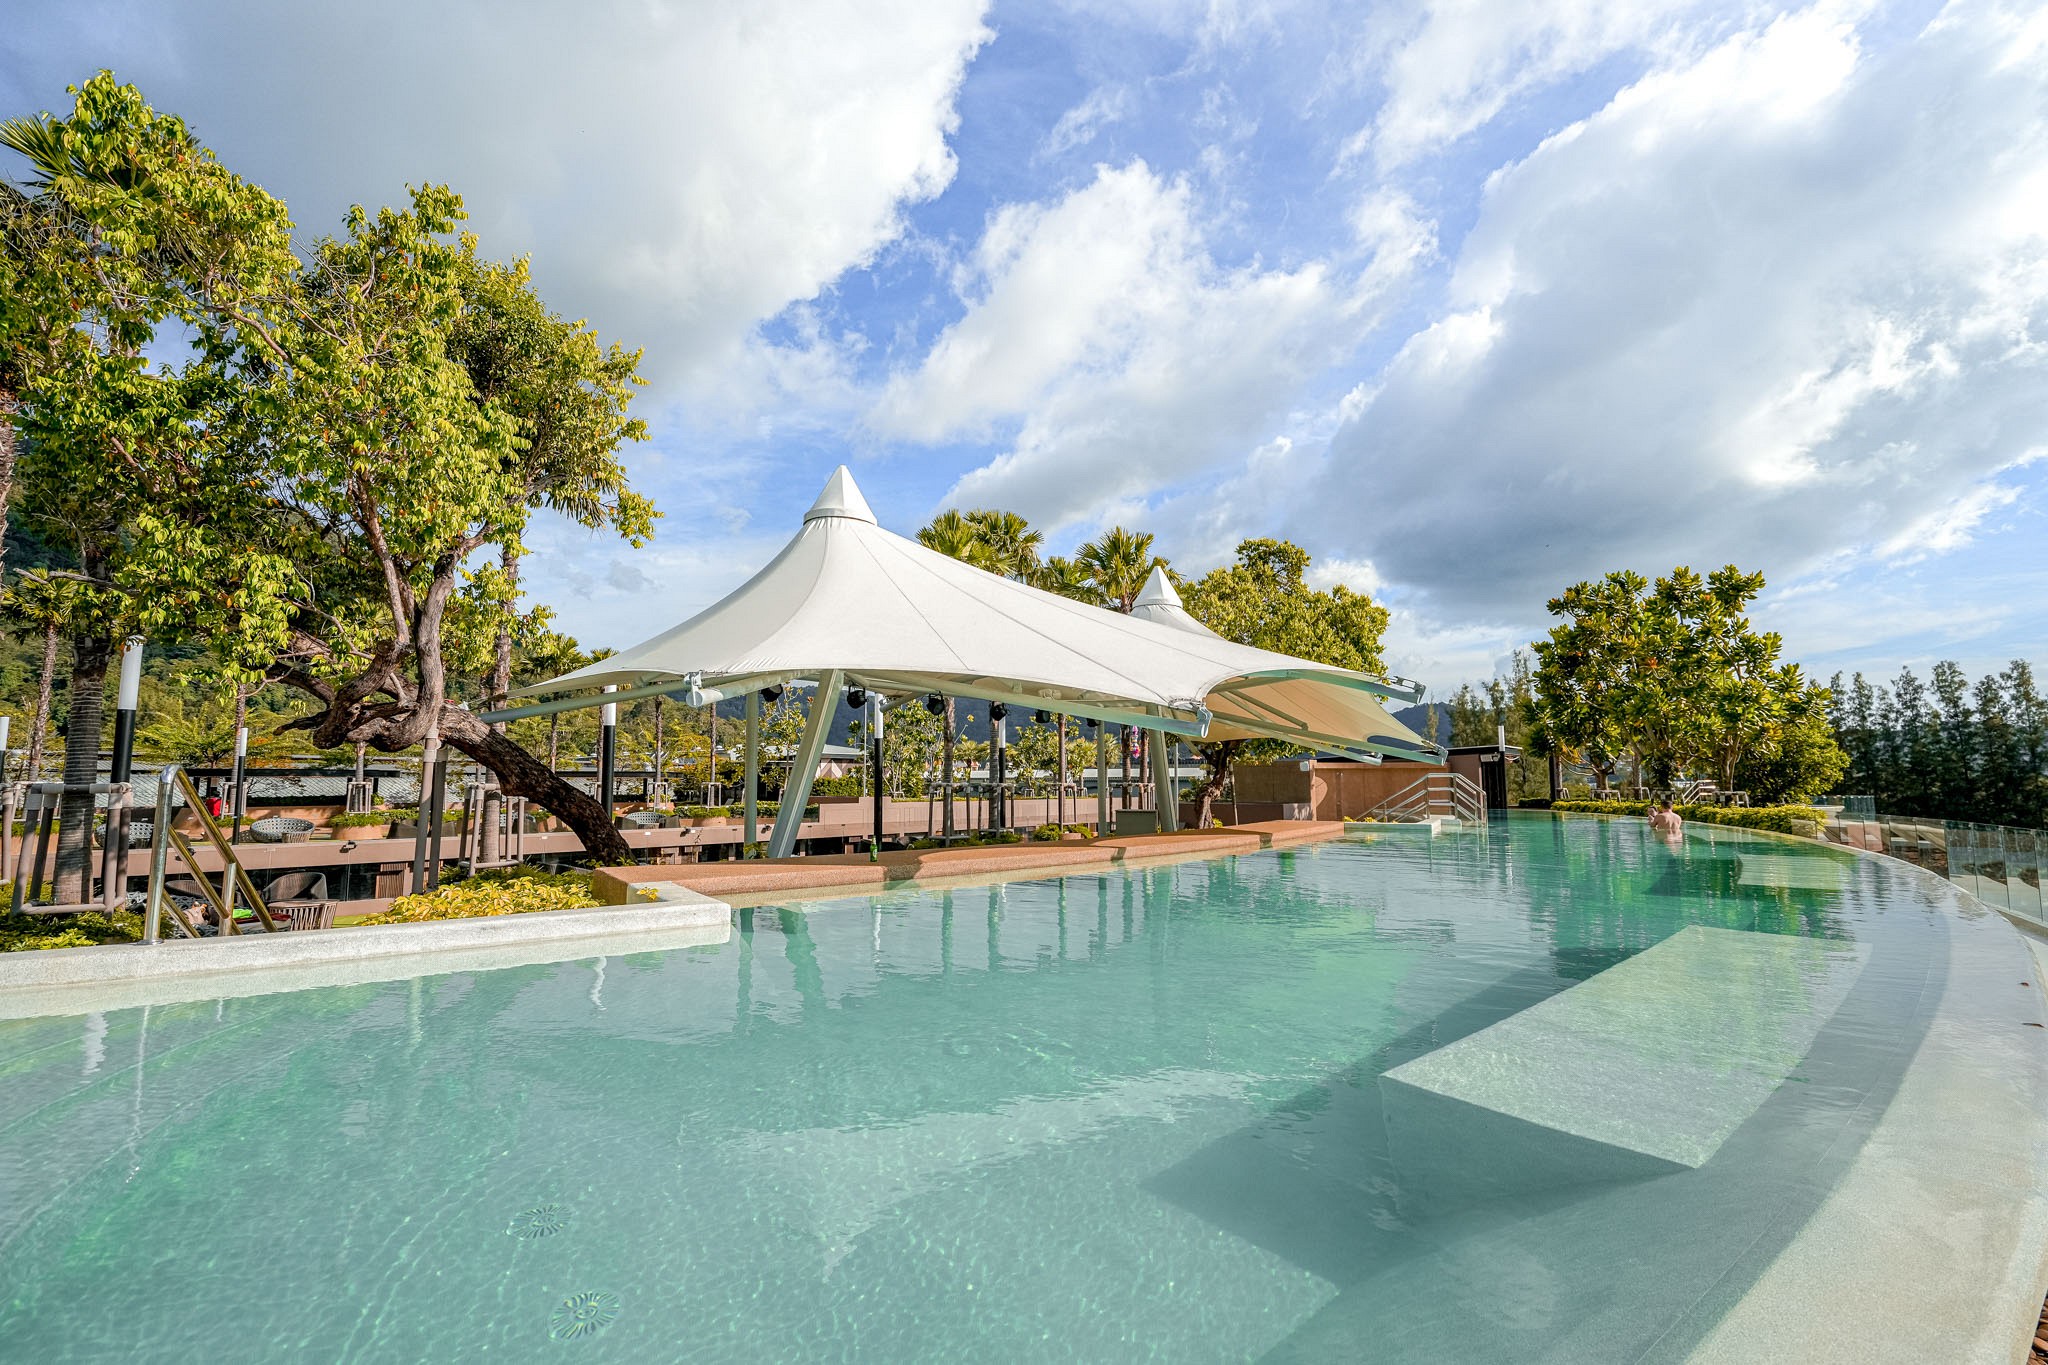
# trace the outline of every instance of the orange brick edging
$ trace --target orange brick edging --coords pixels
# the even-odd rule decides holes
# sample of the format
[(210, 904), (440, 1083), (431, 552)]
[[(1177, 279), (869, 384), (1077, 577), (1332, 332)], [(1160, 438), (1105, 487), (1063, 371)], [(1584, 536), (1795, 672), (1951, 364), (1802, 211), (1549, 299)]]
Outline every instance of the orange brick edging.
[(1343, 834), (1342, 822), (1274, 822), (1219, 829), (1105, 838), (1083, 843), (1042, 843), (884, 852), (875, 862), (862, 853), (784, 859), (601, 868), (593, 873), (593, 893), (606, 904), (628, 904), (632, 887), (646, 883), (674, 883), (712, 899), (750, 901), (817, 899), (933, 883), (996, 879), (1038, 873), (1054, 875), (1123, 863), (1175, 858), (1222, 856), (1333, 838)]

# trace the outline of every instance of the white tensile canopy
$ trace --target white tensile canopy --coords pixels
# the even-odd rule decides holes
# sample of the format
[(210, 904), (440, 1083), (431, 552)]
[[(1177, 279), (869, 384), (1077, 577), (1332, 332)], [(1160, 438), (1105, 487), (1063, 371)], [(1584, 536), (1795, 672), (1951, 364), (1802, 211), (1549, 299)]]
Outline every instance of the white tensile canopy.
[[(765, 687), (815, 679), (824, 698), (849, 685), (893, 698), (937, 694), (986, 700), (1147, 728), (1191, 739), (1272, 738), (1371, 760), (1383, 753), (1434, 759), (1440, 751), (1388, 714), (1381, 698), (1414, 699), (1414, 686), (1236, 644), (1210, 632), (1185, 612), (1164, 574), (1156, 569), (1133, 613), (1125, 615), (1049, 593), (965, 564), (881, 528), (846, 468), (834, 473), (793, 539), (754, 577), (720, 601), (668, 631), (567, 675), (521, 689), (522, 696), (606, 687), (620, 690), (495, 713), (511, 717), (667, 694), (694, 706), (755, 694)], [(817, 705), (791, 780), (807, 789), (808, 752), (821, 743), (836, 706)], [(771, 849), (778, 857), (790, 852), (806, 790), (787, 793)]]

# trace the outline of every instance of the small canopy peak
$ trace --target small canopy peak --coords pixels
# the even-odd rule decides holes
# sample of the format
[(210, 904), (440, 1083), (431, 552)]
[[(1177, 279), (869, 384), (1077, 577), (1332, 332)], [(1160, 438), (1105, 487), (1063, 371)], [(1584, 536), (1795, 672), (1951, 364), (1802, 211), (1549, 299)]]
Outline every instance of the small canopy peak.
[(846, 466), (840, 465), (834, 471), (821, 493), (803, 518), (806, 523), (816, 519), (835, 517), (847, 518), (877, 525), (877, 519)]
[(1155, 565), (1134, 603), (1135, 606), (1168, 606), (1179, 608), (1184, 605), (1162, 566)]

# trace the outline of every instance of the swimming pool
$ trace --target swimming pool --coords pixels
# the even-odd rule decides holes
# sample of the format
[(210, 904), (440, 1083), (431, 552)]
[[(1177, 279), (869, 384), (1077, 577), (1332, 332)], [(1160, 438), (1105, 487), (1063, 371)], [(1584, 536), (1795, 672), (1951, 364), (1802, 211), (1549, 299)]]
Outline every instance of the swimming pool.
[[(1519, 816), (1462, 836), (1392, 834), (1219, 860), (737, 913), (731, 938), (713, 946), (0, 1024), (0, 1353), (17, 1360), (958, 1360), (1677, 1360), (1703, 1347), (1848, 1181), (1938, 1017), (1960, 934), (2012, 930), (1957, 914), (1955, 893), (1913, 869), (1810, 844), (1704, 829), (1671, 849), (1633, 822)], [(2038, 1020), (2038, 990), (1996, 1006)]]

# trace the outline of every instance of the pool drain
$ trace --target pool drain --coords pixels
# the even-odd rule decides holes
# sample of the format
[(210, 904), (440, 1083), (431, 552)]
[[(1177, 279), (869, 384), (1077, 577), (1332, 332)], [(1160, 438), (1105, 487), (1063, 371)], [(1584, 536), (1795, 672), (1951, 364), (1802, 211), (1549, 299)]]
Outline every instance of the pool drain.
[(549, 1333), (553, 1339), (565, 1341), (595, 1335), (610, 1326), (619, 1317), (621, 1306), (618, 1296), (605, 1292), (586, 1292), (571, 1295), (551, 1313)]
[(527, 1240), (550, 1237), (564, 1230), (567, 1224), (566, 1212), (558, 1205), (548, 1204), (528, 1209), (515, 1216), (507, 1230), (510, 1235)]

